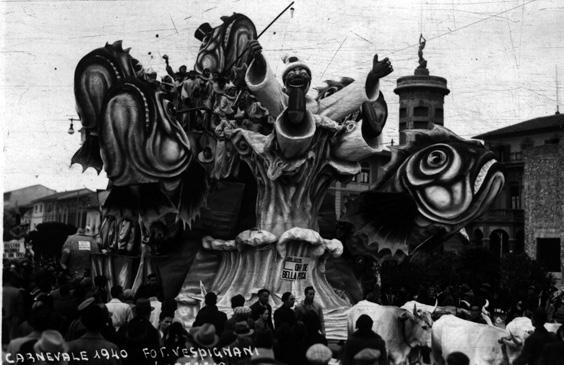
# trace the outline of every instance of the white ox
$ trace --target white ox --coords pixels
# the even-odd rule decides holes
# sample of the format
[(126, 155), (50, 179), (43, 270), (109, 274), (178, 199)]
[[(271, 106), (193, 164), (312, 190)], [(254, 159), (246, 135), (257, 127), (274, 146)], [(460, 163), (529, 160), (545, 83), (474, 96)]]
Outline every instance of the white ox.
[(372, 329), (385, 341), (389, 359), (392, 364), (400, 364), (406, 361), (412, 348), (420, 346), (425, 346), (430, 347), (431, 341), (431, 334), (432, 320), (428, 312), (425, 312), (415, 308), (408, 310), (393, 306), (383, 306), (364, 300), (359, 302), (350, 309), (348, 320), (348, 326), (349, 334), (355, 331), (355, 325), (358, 318), (363, 314), (368, 315), (374, 322)]
[(416, 302), (418, 301), (412, 300), (405, 303), (401, 308), (408, 310), (412, 310), (415, 306), (418, 310), (422, 310), (431, 314), (439, 315), (450, 314), (456, 314), (456, 307), (452, 306), (438, 306), (436, 302), (434, 306)]
[[(522, 317), (517, 318), (510, 322), (505, 329), (489, 325), (472, 322), (450, 315), (445, 315), (433, 323), (432, 336), (432, 346), (433, 358), (437, 364), (443, 364), (449, 354), (453, 352), (462, 352), (469, 357), (471, 365), (487, 365), (510, 364), (518, 357), (524, 342), (533, 329), (530, 319)], [(501, 342), (506, 342), (502, 346)]]
[[(407, 309), (409, 310), (415, 306), (420, 309), (429, 313), (433, 316), (433, 319), (437, 319), (439, 317), (443, 315), (449, 314), (456, 315), (458, 311), (456, 306), (437, 306), (438, 302), (433, 306), (421, 303), (414, 300), (412, 300), (405, 303), (401, 308)], [(493, 324), (488, 314), (487, 309), (489, 305), (489, 301), (486, 300), (486, 302), (482, 309), (481, 317), (485, 320), (487, 324), (492, 325)], [(460, 312), (469, 313), (466, 309), (460, 309)]]

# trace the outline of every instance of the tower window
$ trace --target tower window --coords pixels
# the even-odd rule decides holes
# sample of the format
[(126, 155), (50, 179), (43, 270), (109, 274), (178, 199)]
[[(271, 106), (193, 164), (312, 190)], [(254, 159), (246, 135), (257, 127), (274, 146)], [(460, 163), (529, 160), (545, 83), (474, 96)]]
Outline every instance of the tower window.
[(552, 272), (561, 272), (561, 260), (560, 253), (561, 255), (560, 238), (537, 238), (537, 260), (544, 266), (547, 271)]
[(415, 107), (414, 110), (414, 116), (417, 117), (423, 117), (428, 116), (428, 107), (421, 106), (419, 107)]
[(414, 129), (427, 129), (428, 127), (428, 121), (414, 121), (413, 126)]

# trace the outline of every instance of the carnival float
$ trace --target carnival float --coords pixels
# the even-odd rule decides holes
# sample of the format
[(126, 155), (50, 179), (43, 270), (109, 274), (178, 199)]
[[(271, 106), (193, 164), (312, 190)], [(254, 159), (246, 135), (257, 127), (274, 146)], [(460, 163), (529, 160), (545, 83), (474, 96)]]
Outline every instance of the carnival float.
[(104, 169), (110, 181), (103, 202), (102, 243), (107, 252), (93, 258), (93, 271), (126, 288), (138, 288), (147, 273), (158, 272), (166, 297), (178, 300), (180, 317), (189, 325), (206, 289), (219, 294), (218, 307), (228, 309), (230, 296), (242, 293), (255, 293), (262, 288), (271, 289), (273, 302), (277, 305), (283, 292), (290, 291), (300, 298), (306, 286), (313, 286), (324, 311), (328, 338), (346, 337), (346, 310), (363, 295), (350, 263), (340, 257), (351, 243), (320, 233), (320, 210), (329, 187), (336, 181), (346, 183), (361, 171), (360, 161), (373, 158), (380, 162), (380, 180), (374, 189), (362, 194), (351, 203), (343, 220), (370, 239), (363, 249), (407, 257), (431, 249), (480, 215), (496, 197), (505, 179), (492, 154), (477, 141), (465, 140), (445, 128), (409, 131), (406, 145), (386, 147), (380, 135), (387, 118), (387, 105), (378, 85), (393, 70), (388, 58), (368, 60), (365, 77), (324, 82), (313, 99), (308, 93), (312, 81), (310, 68), (297, 57), (286, 57), (283, 74), (277, 77), (262, 53), (255, 25), (246, 15), (236, 13), (222, 19), (217, 27), (204, 22), (194, 33), (201, 44), (193, 69), (159, 80), (154, 73), (148, 73), (119, 40), (85, 54), (76, 67), (74, 85), (76, 104), (82, 125), (83, 144), (71, 161), (100, 171)]

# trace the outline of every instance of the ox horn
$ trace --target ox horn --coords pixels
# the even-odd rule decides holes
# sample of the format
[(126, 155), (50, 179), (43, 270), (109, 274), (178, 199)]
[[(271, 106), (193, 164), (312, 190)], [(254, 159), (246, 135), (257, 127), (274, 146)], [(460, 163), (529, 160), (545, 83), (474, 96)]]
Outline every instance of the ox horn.
[(437, 297), (432, 311), (430, 312), (433, 313), (436, 311), (436, 310), (438, 306), (438, 300)]

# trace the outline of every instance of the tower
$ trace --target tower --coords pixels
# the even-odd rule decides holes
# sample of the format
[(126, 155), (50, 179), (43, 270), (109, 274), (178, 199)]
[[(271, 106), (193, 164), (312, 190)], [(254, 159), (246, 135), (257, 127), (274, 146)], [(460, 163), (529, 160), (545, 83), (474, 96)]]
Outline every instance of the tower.
[(442, 77), (429, 75), (429, 71), (427, 68), (427, 62), (423, 57), (423, 52), (426, 42), (424, 37), (420, 34), (418, 55), (419, 57), (419, 65), (415, 70), (413, 75), (398, 78), (397, 83), (397, 87), (393, 90), (400, 97), (399, 110), (399, 120), (400, 144), (406, 143), (405, 135), (401, 132), (408, 129), (431, 129), (435, 125), (444, 125), (444, 113), (443, 108), (445, 95), (449, 94), (450, 90), (447, 87), (447, 80)]

